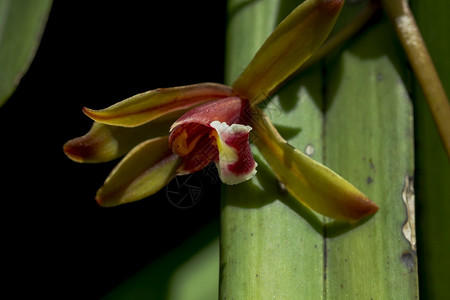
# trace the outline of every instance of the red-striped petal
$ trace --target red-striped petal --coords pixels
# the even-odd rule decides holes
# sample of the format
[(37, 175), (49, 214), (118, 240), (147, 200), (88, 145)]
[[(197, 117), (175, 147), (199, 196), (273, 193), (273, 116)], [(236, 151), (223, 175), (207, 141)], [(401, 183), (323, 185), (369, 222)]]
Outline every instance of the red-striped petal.
[(173, 131), (179, 126), (185, 124), (195, 123), (210, 127), (210, 122), (215, 121), (225, 122), (228, 124), (243, 124), (247, 123), (250, 115), (248, 111), (248, 101), (242, 99), (238, 97), (229, 97), (226, 98), (209, 102), (194, 108), (190, 110), (180, 117), (171, 127), (171, 131)]

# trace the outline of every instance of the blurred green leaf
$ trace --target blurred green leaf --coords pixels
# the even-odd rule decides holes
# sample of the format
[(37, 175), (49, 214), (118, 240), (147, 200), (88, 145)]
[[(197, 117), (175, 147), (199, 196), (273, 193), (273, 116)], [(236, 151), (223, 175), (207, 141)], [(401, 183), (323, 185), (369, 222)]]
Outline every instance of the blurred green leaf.
[(28, 68), (38, 47), (50, 10), (52, 4), (52, 0), (0, 0), (0, 106), (2, 106), (14, 91)]
[[(445, 299), (450, 297), (450, 286), (447, 281), (450, 276), (450, 257), (447, 252), (450, 247), (450, 237), (449, 233), (450, 227), (450, 163), (447, 157), (422, 92), (418, 84), (415, 84), (413, 90), (415, 101), (416, 149), (416, 186), (418, 213), (418, 233), (419, 239), (418, 244), (421, 298), (426, 299)], [(447, 15), (450, 10), (450, 1), (444, 0), (437, 0), (432, 2), (421, 0), (413, 0), (411, 5), (418, 24), (447, 94), (450, 94), (450, 61), (448, 57), (450, 50), (450, 41), (448, 34), (450, 27), (450, 20)]]
[(101, 299), (108, 300), (124, 300), (128, 299), (137, 300), (157, 299), (178, 300), (204, 300), (217, 299), (218, 288), (219, 262), (219, 228), (218, 219), (202, 229), (178, 247), (147, 266), (127, 280), (115, 288)]

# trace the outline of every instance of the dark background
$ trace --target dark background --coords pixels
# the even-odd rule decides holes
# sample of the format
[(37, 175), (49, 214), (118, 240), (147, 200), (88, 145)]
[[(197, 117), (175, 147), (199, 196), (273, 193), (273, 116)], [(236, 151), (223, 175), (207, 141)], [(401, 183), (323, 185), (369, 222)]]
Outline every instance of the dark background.
[(144, 2), (108, 2), (92, 1), (87, 5), (76, 4), (72, 1), (55, 1), (41, 43), (34, 60), (13, 96), (0, 110), (0, 136), (2, 223), (3, 272), (7, 278), (4, 293), (10, 290), (16, 298), (29, 294), (61, 299), (96, 299), (161, 255), (185, 241), (204, 225), (217, 218), (219, 213), (219, 184), (214, 184), (200, 175), (204, 193), (197, 206), (187, 209), (179, 209), (170, 204), (164, 191), (142, 201), (115, 208), (100, 208), (94, 201), (95, 193), (117, 161), (96, 165), (77, 164), (65, 157), (61, 146), (69, 139), (85, 134), (91, 126), (91, 121), (81, 113), (81, 107), (102, 108), (133, 95), (147, 90), (208, 81), (223, 82), (223, 62), (225, 38), (226, 7), (225, 0), (216, 1)]

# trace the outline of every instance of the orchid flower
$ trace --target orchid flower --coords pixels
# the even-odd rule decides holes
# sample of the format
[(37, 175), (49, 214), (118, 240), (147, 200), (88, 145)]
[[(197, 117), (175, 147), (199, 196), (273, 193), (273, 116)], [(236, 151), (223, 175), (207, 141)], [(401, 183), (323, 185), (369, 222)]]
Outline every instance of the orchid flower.
[(286, 17), (268, 38), (247, 67), (231, 86), (214, 83), (206, 83), (155, 90), (139, 94), (101, 110), (83, 109), (84, 113), (95, 121), (90, 131), (84, 136), (68, 141), (63, 148), (68, 157), (77, 162), (101, 162), (111, 160), (128, 153), (113, 170), (97, 193), (96, 200), (101, 206), (113, 206), (142, 199), (155, 193), (166, 185), (174, 176), (193, 173), (215, 161), (221, 181), (227, 184), (237, 184), (250, 179), (256, 174), (257, 164), (253, 158), (249, 142), (250, 130), (254, 130), (254, 143), (259, 149), (277, 177), (298, 201), (324, 215), (340, 220), (355, 221), (376, 212), (378, 207), (356, 188), (334, 172), (295, 149), (284, 140), (257, 105), (275, 92), (322, 44), (332, 29), (343, 4), (343, 0), (306, 0)]

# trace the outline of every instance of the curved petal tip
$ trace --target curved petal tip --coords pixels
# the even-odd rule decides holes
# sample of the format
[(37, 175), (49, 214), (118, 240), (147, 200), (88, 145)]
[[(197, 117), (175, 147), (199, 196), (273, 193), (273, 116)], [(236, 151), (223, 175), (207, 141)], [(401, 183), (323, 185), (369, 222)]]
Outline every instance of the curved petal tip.
[(63, 145), (63, 150), (67, 157), (76, 162), (82, 163), (87, 161), (89, 157), (91, 157), (95, 155), (95, 149), (91, 147), (87, 147), (83, 142), (84, 138), (82, 137), (78, 137), (71, 140), (70, 140)]

